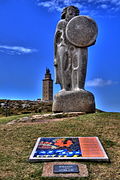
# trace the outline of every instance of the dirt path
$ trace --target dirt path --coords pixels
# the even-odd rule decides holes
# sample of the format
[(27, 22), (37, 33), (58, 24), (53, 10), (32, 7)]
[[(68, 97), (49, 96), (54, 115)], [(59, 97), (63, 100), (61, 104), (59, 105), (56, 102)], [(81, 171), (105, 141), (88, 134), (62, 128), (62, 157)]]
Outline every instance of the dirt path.
[[(38, 124), (43, 123), (54, 122), (66, 120), (68, 118), (57, 118), (55, 119), (45, 119), (32, 122), (21, 122), (18, 124), (27, 124), (25, 125), (30, 124)], [(70, 119), (72, 119), (71, 117)]]
[(35, 115), (34, 115), (30, 117), (24, 117), (17, 120), (13, 120), (13, 121), (7, 123), (7, 125), (18, 124), (18, 123), (20, 124), (24, 124), (22, 123), (27, 124), (42, 123), (53, 122), (57, 121), (61, 121), (69, 118), (70, 119), (74, 118), (80, 115), (84, 115), (86, 113), (82, 112), (70, 112), (68, 113), (59, 113), (53, 114), (55, 113), (51, 114)]
[[(66, 118), (62, 118), (48, 119), (43, 119), (37, 120), (32, 122), (32, 121), (21, 122), (17, 122), (11, 123), (12, 122), (6, 124), (9, 125), (17, 124), (22, 125), (26, 125), (35, 124), (39, 124), (51, 122), (57, 122), (62, 121), (67, 119), (69, 118), (67, 116)], [(70, 117), (69, 119), (73, 119), (75, 117)]]

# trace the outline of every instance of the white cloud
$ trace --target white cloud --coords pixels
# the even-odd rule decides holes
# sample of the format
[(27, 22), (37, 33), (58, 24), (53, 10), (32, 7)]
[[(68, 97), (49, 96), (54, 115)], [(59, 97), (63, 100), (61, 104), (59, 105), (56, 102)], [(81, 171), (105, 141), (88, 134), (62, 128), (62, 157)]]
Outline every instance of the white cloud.
[(94, 1), (95, 0), (88, 0), (88, 3), (90, 3)]
[(116, 4), (120, 2), (120, 0), (111, 0), (111, 2)]
[(116, 5), (120, 6), (120, 1), (116, 3), (118, 4)]
[(54, 2), (52, 1), (48, 1), (46, 2), (38, 2), (38, 5), (41, 6), (46, 7), (50, 7), (54, 5)]
[(4, 45), (0, 45), (0, 52), (7, 54), (13, 55), (18, 54), (18, 55), (25, 54), (29, 54), (34, 52), (38, 52), (37, 51), (36, 49), (21, 47), (23, 46), (12, 46)]
[(110, 14), (115, 11), (116, 11), (117, 8), (117, 11), (120, 10), (120, 0), (50, 0), (52, 1), (48, 0), (37, 0), (38, 5), (41, 6), (48, 8), (51, 12), (53, 10), (62, 11), (62, 9), (66, 6), (73, 5), (79, 8), (80, 9), (82, 14), (84, 14), (86, 12), (91, 15), (101, 15), (103, 12), (104, 16), (108, 14), (112, 15)]
[(103, 4), (100, 6), (104, 9), (107, 9), (108, 7), (108, 5), (104, 4)]
[(113, 4), (117, 5), (120, 1), (120, 0), (99, 0), (96, 2), (100, 3), (104, 3)]
[(86, 86), (89, 86), (94, 87), (92, 86), (96, 87), (100, 87), (107, 86), (114, 84), (118, 84), (118, 82), (115, 82), (111, 80), (105, 80), (101, 78), (95, 78), (95, 79), (87, 81), (86, 84)]
[(67, 6), (71, 4), (71, 0), (64, 0), (64, 4)]

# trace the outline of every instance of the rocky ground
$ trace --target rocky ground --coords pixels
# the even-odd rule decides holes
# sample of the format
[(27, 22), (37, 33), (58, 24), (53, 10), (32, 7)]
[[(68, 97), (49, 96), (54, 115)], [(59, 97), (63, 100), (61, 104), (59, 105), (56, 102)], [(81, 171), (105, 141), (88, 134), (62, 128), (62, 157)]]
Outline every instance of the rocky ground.
[(40, 122), (38, 123), (44, 122), (42, 123), (53, 121), (59, 121), (64, 119), (65, 118), (77, 117), (77, 116), (85, 114), (84, 112), (69, 112), (67, 113), (53, 113), (45, 114), (33, 115), (28, 117), (28, 116), (20, 118), (21, 119), (14, 120), (7, 123), (9, 125), (17, 123), (33, 123)]

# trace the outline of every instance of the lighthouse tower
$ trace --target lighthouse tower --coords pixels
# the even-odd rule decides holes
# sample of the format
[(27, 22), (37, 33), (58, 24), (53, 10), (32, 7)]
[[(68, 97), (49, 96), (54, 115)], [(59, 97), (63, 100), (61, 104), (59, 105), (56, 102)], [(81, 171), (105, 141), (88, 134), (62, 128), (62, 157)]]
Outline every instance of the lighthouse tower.
[(53, 99), (53, 80), (51, 78), (51, 74), (49, 69), (47, 67), (46, 69), (45, 78), (43, 80), (43, 96), (42, 100), (45, 101), (52, 101)]

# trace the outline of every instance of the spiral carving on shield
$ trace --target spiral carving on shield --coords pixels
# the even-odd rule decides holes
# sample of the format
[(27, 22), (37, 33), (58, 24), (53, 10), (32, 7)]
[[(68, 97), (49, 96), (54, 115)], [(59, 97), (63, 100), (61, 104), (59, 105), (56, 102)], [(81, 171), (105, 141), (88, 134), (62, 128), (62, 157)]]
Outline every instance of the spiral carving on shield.
[(98, 28), (96, 22), (94, 20), (87, 16), (84, 16), (80, 15), (82, 16), (77, 16), (71, 19), (67, 25), (66, 28), (66, 36), (70, 43), (78, 47), (87, 47), (92, 45), (95, 41), (97, 37), (98, 32)]

